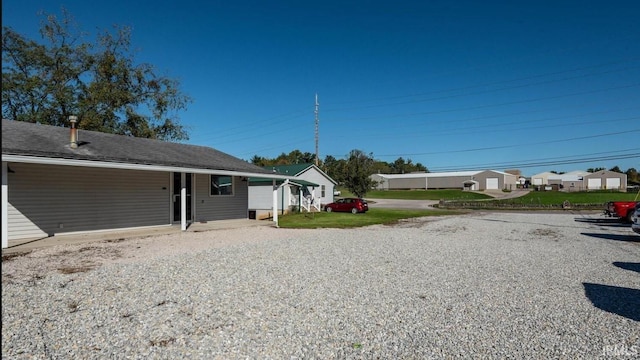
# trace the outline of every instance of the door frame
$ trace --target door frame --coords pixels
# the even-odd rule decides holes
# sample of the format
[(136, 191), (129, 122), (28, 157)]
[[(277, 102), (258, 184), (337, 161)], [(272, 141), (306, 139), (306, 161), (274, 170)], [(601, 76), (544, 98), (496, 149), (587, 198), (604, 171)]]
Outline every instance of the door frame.
[[(171, 190), (170, 197), (170, 224), (180, 224), (181, 222), (180, 201), (175, 201), (181, 197), (180, 192), (181, 188), (179, 184), (176, 184), (176, 180), (181, 181), (182, 173), (180, 172), (170, 172), (170, 186)], [(185, 177), (187, 198), (187, 224), (193, 223), (193, 219), (195, 218), (195, 195), (194, 191), (195, 187), (195, 174), (189, 173), (184, 173)], [(179, 206), (176, 208), (176, 203)]]

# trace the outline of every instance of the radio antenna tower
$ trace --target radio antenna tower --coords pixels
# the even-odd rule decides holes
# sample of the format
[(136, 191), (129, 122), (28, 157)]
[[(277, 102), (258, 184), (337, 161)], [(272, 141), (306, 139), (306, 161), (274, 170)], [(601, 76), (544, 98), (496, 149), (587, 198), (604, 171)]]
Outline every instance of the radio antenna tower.
[(318, 96), (316, 92), (315, 97), (315, 112), (314, 110), (315, 116), (315, 165), (319, 167), (319, 128), (318, 109), (319, 105), (318, 100)]

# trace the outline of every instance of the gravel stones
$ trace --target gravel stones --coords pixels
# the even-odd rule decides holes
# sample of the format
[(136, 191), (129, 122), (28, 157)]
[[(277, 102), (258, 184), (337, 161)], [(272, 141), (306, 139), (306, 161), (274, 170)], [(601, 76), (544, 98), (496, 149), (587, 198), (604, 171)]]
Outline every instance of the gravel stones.
[[(294, 230), (263, 228), (224, 230), (182, 235), (172, 241), (189, 244), (189, 236), (198, 238), (198, 246), (191, 251), (183, 248), (170, 252), (158, 249), (168, 238), (146, 239), (144, 244), (133, 241), (96, 245), (99, 256), (80, 272), (65, 272), (46, 266), (55, 257), (62, 257), (67, 268), (79, 267), (88, 260), (73, 261), (82, 254), (78, 247), (57, 247), (3, 261), (2, 316), (2, 358), (122, 358), (143, 359), (194, 358), (204, 359), (257, 358), (266, 359), (479, 358), (598, 358), (616, 351), (623, 356), (640, 355), (640, 271), (640, 239), (629, 229), (600, 221), (600, 215), (572, 213), (550, 214), (484, 213), (452, 217), (416, 219), (393, 226), (375, 226), (357, 229)], [(152, 251), (144, 256), (126, 255), (143, 249)]]

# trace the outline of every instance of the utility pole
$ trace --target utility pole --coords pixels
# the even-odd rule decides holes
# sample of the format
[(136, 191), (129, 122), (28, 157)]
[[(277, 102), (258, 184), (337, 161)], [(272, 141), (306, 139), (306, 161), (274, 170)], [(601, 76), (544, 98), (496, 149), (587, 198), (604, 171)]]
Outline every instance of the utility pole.
[(319, 167), (319, 129), (318, 108), (319, 107), (318, 100), (318, 96), (316, 92), (315, 97), (315, 112), (314, 110), (315, 116), (315, 165)]

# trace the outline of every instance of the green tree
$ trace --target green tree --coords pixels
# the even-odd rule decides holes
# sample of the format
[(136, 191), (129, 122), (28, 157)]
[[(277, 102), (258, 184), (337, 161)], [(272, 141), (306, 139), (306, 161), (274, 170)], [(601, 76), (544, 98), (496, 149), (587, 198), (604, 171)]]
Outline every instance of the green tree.
[(343, 184), (345, 179), (346, 160), (342, 159), (339, 160), (334, 157), (328, 154), (324, 159), (322, 168), (325, 173), (339, 184)]
[(81, 34), (70, 15), (63, 9), (63, 19), (59, 20), (53, 15), (43, 14), (40, 32), (44, 45), (26, 38), (9, 27), (3, 27), (2, 42), (3, 69), (2, 76), (2, 118), (60, 126), (65, 125), (69, 115), (78, 115), (78, 128), (141, 137), (175, 141), (189, 139), (184, 127), (179, 124), (176, 113), (185, 109), (191, 99), (180, 92), (177, 80), (157, 75), (153, 66), (145, 63), (136, 65), (130, 46), (131, 33), (128, 27), (117, 27), (114, 33), (105, 32), (98, 34), (96, 43), (84, 43)]
[(624, 173), (628, 176), (627, 177), (628, 182), (636, 183), (640, 182), (640, 175), (636, 169), (634, 168), (630, 168)]
[(400, 174), (416, 172), (427, 172), (427, 168), (420, 163), (414, 164), (410, 158), (405, 161), (401, 156), (393, 162), (388, 164), (391, 173)]
[(392, 167), (391, 167), (389, 163), (383, 161), (379, 161), (375, 160), (373, 165), (372, 168), (372, 174), (379, 173), (386, 174), (393, 173)]
[(375, 185), (375, 181), (370, 178), (374, 162), (372, 153), (368, 155), (360, 150), (352, 150), (349, 154), (346, 164), (345, 172), (344, 185), (348, 190), (358, 197), (364, 197), (369, 190)]
[(256, 155), (255, 155), (251, 158), (250, 162), (255, 165), (263, 167), (265, 166), (269, 166), (269, 160), (263, 157)]

